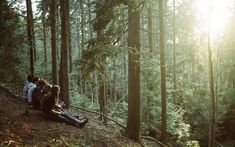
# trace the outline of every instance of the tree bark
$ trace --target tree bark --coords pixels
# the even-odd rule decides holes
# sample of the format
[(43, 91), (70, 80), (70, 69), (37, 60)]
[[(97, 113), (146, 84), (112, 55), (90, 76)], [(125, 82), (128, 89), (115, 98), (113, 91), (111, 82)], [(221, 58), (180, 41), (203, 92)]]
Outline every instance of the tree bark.
[(68, 19), (68, 10), (67, 10), (69, 2), (67, 1), (69, 0), (60, 0), (61, 12), (61, 49), (61, 53), (60, 70), (60, 84), (61, 90), (60, 97), (67, 107), (69, 107), (70, 103), (69, 98), (69, 86), (68, 69), (68, 60), (69, 40), (69, 35), (68, 24), (69, 26)]
[(175, 8), (176, 10), (175, 5), (175, 0), (173, 0), (173, 89), (174, 89), (172, 102), (175, 103), (176, 97), (176, 31), (175, 16)]
[(93, 38), (92, 23), (91, 20), (91, 14), (92, 10), (91, 9), (91, 5), (90, 0), (88, 0), (88, 18), (89, 24), (90, 34), (90, 38)]
[(149, 42), (148, 43), (150, 56), (153, 57), (153, 44), (152, 29), (152, 8), (151, 3), (148, 8), (148, 40)]
[(58, 84), (58, 80), (57, 65), (57, 51), (56, 34), (56, 0), (51, 0), (50, 11), (50, 19), (51, 23), (50, 21), (51, 29), (51, 46), (52, 54), (51, 52), (52, 58), (52, 76), (53, 84), (56, 85)]
[(128, 45), (130, 49), (129, 52), (128, 73), (128, 113), (127, 126), (125, 131), (127, 135), (127, 137), (135, 141), (140, 142), (141, 142), (140, 137), (140, 61), (139, 63), (140, 57), (140, 53), (139, 55), (140, 49), (140, 32), (139, 34), (140, 28), (140, 14), (139, 9), (136, 9), (137, 4), (137, 0), (131, 0), (130, 3), (128, 10)]
[(160, 61), (161, 79), (161, 92), (162, 106), (161, 121), (162, 119), (161, 126), (161, 141), (165, 144), (167, 144), (167, 134), (166, 115), (166, 91), (165, 68), (165, 53), (164, 36), (164, 15), (163, 4), (163, 0), (159, 0), (159, 18), (160, 36), (160, 41), (159, 39), (160, 45)]
[[(99, 72), (100, 72), (99, 75), (99, 101), (100, 109), (100, 113), (104, 115), (107, 115), (106, 107), (107, 103), (106, 97), (106, 93), (105, 90), (106, 92), (105, 76), (104, 63), (100, 63), (101, 68)], [(107, 124), (107, 119), (101, 115), (100, 114), (100, 119), (104, 121), (105, 124)]]
[[(106, 104), (107, 106), (106, 97), (106, 91), (105, 74), (105, 59), (106, 61), (105, 57), (100, 63), (98, 63), (100, 67), (98, 75), (99, 93), (99, 101), (100, 109), (100, 113), (106, 115)], [(97, 30), (97, 40), (101, 41), (100, 38), (102, 38), (102, 30)], [(97, 9), (96, 14), (96, 18), (99, 19), (102, 15), (102, 11), (98, 10)], [(103, 118), (100, 114), (100, 119), (104, 121), (105, 125), (107, 122), (107, 120), (104, 116)], [(97, 8), (98, 9), (98, 6), (96, 6)]]
[(68, 42), (69, 46), (68, 44), (69, 52), (69, 73), (71, 73), (73, 69), (72, 62), (72, 53), (71, 38), (71, 30), (70, 26), (71, 28), (70, 23), (70, 19), (69, 12), (70, 8), (68, 3), (66, 10), (67, 9), (68, 16), (67, 14), (68, 18)]
[[(148, 26), (148, 45), (150, 57), (152, 59), (154, 55), (153, 46), (153, 35), (152, 30), (153, 32), (152, 21), (152, 5), (150, 4), (147, 10), (147, 14), (148, 20), (147, 18)], [(153, 75), (151, 72), (148, 74), (149, 76), (146, 81), (147, 83), (147, 87), (149, 91), (153, 91), (153, 83), (152, 79)], [(150, 96), (149, 98), (148, 96), (146, 99), (146, 107), (150, 106), (151, 100)], [(147, 114), (146, 116), (145, 114), (146, 120), (146, 121), (149, 125), (150, 123), (152, 119), (151, 119), (149, 114)], [(144, 119), (143, 117), (142, 119)]]
[(214, 147), (215, 145), (214, 141), (215, 139), (215, 120), (216, 122), (215, 118), (216, 114), (215, 97), (214, 80), (213, 65), (212, 56), (211, 45), (210, 30), (208, 32), (208, 58), (209, 74), (210, 91), (211, 97), (211, 113), (209, 135), (209, 142), (208, 147)]
[(46, 10), (45, 9), (46, 5), (46, 1), (44, 0), (42, 0), (42, 20), (43, 34), (43, 43), (44, 53), (45, 63), (46, 71), (48, 67), (47, 64), (48, 66), (47, 61), (47, 43), (46, 32), (45, 15), (46, 11), (45, 13)]
[[(83, 2), (84, 1), (80, 0), (80, 5), (81, 19), (81, 55), (82, 55), (84, 48), (84, 11)], [(81, 85), (82, 93), (85, 94), (86, 85), (85, 81), (83, 77), (83, 71), (81, 71)]]
[(29, 48), (30, 60), (30, 71), (33, 75), (34, 71), (34, 67), (35, 51), (34, 53), (35, 49), (34, 36), (33, 38), (34, 33), (33, 33), (34, 31), (33, 26), (34, 28), (33, 23), (32, 5), (31, 0), (26, 0), (27, 12), (27, 26), (28, 38), (29, 44), (30, 50)]

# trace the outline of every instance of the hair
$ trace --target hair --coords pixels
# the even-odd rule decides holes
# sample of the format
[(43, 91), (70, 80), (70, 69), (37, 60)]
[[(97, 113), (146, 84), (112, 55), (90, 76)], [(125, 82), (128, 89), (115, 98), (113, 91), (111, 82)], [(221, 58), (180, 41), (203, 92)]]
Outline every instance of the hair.
[(45, 86), (46, 82), (47, 81), (42, 80), (38, 80), (37, 85), (37, 87), (41, 87)]
[(53, 97), (54, 97), (56, 102), (60, 101), (59, 100), (58, 90), (59, 91), (60, 91), (60, 87), (57, 85), (53, 85), (50, 91), (50, 92), (52, 96)]
[(52, 87), (52, 85), (51, 85), (47, 83), (46, 83), (43, 89), (42, 90), (42, 94), (43, 96), (49, 93)]
[(30, 82), (32, 82), (34, 75), (32, 74), (30, 74), (27, 76), (27, 80)]
[(39, 80), (40, 78), (36, 76), (34, 78), (33, 76), (32, 82), (36, 84)]

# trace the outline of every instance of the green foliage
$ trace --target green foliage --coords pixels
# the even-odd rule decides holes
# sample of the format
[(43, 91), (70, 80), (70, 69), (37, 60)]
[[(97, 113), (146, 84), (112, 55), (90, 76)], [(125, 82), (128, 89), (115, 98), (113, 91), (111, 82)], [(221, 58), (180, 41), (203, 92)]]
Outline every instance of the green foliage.
[[(99, 112), (99, 105), (98, 100), (97, 98), (93, 100), (85, 95), (81, 95), (78, 91), (78, 86), (77, 88), (74, 84), (74, 90), (70, 91), (73, 94), (70, 99), (72, 104), (77, 106), (91, 110), (98, 112)], [(127, 112), (127, 102), (125, 101), (121, 101), (117, 103), (109, 102), (111, 103), (108, 103), (109, 108), (113, 108), (112, 109), (108, 109), (108, 115), (109, 117), (114, 119), (118, 121), (119, 123), (126, 124), (126, 120), (127, 120), (126, 116)]]
[(116, 17), (118, 16), (115, 16), (114, 7), (121, 4), (127, 4), (127, 0), (111, 0), (113, 1), (107, 0), (100, 0), (96, 2), (95, 1), (96, 13), (100, 16), (98, 17), (94, 20), (93, 29), (96, 31), (104, 30), (108, 24), (109, 23), (112, 21), (113, 21), (114, 17)]
[[(185, 113), (183, 109), (168, 102), (167, 109), (167, 128), (169, 135), (169, 140), (171, 145), (174, 146), (185, 146), (191, 142), (192, 144), (195, 143), (190, 140), (190, 125), (185, 123), (184, 117)], [(144, 108), (143, 114), (142, 125), (142, 129), (143, 133), (148, 135), (149, 134), (151, 130), (155, 130), (157, 136), (154, 137), (159, 137), (160, 135), (160, 131), (161, 121), (159, 120), (159, 116), (161, 116), (161, 107), (157, 105), (152, 105), (152, 107), (151, 104)], [(158, 103), (159, 104), (160, 104), (158, 98), (153, 98), (156, 100), (152, 100), (156, 102), (157, 99)]]
[(99, 111), (99, 105), (97, 97), (96, 99), (92, 99), (86, 95), (82, 94), (80, 94), (78, 85), (75, 84), (77, 83), (70, 83), (70, 87), (73, 87), (70, 90), (71, 95), (70, 100), (73, 105), (88, 109), (95, 111)]
[[(167, 93), (168, 97), (167, 106), (167, 127), (169, 139), (171, 146), (199, 146), (199, 142), (194, 140), (191, 135), (192, 131), (191, 129), (191, 125), (187, 118), (188, 114), (193, 111), (186, 109), (188, 108), (184, 106), (190, 105), (191, 107), (192, 100), (199, 101), (196, 99), (191, 99), (192, 95), (197, 92), (193, 90), (197, 85), (193, 85), (186, 80), (191, 78), (187, 70), (183, 70), (183, 68), (178, 68), (177, 71), (182, 70), (180, 75), (177, 76), (178, 80), (177, 82), (176, 101), (175, 99), (177, 105), (172, 104), (171, 98), (173, 91), (173, 84), (170, 82), (167, 83), (168, 90)], [(160, 121), (161, 112), (160, 83), (160, 75), (159, 77), (160, 72), (158, 66), (159, 66), (158, 59), (155, 58), (153, 59), (146, 57), (149, 55), (143, 53), (141, 60), (141, 66), (142, 68), (141, 77), (142, 85), (141, 83), (142, 95), (142, 129), (143, 133), (147, 135), (152, 135), (152, 132), (155, 132), (157, 138), (160, 137), (161, 119)], [(166, 65), (167, 73), (167, 78), (169, 82), (172, 77), (172, 68)], [(204, 88), (200, 92), (200, 96), (205, 96), (207, 92)], [(199, 105), (194, 103), (194, 106), (196, 107)], [(187, 63), (179, 63), (183, 65)], [(209, 114), (207, 112), (207, 119)], [(206, 109), (208, 105), (205, 105)]]
[(24, 39), (25, 37), (22, 24), (23, 24), (23, 20), (21, 20), (17, 13), (14, 9), (10, 7), (7, 1), (2, 1), (0, 5), (1, 10), (0, 15), (0, 31), (1, 29), (0, 38), (0, 65), (1, 69), (0, 70), (0, 74), (2, 75), (0, 80), (5, 81), (11, 82), (16, 81), (22, 81), (25, 75), (25, 71), (27, 71), (26, 66), (25, 60), (26, 58), (26, 54), (24, 51), (25, 47), (24, 44), (25, 40)]
[[(84, 8), (84, 12), (87, 12), (88, 4), (91, 9), (91, 15), (89, 20), (84, 20), (84, 41), (87, 41), (84, 48), (80, 51), (80, 23), (81, 17), (78, 5), (78, 1), (71, 2), (71, 16), (72, 47), (74, 52), (77, 47), (82, 54), (82, 58), (76, 57), (76, 65), (78, 65), (70, 75), (70, 82), (71, 102), (76, 105), (99, 112), (98, 93), (98, 82), (97, 77), (101, 75), (106, 83), (108, 104), (107, 105), (108, 116), (115, 119), (122, 124), (126, 124), (128, 102), (127, 104), (128, 66), (127, 57), (129, 49), (125, 46), (126, 42), (127, 20), (128, 18), (126, 5), (135, 1), (119, 0), (91, 0), (89, 4), (83, 1)], [(195, 32), (196, 22), (192, 6), (193, 0), (176, 1), (176, 92), (173, 87), (173, 54), (172, 50), (173, 46), (172, 40), (173, 24), (171, 2), (166, 3), (165, 17), (166, 33), (166, 59), (167, 93), (167, 124), (169, 140), (171, 146), (200, 146), (196, 140), (203, 144), (207, 143), (208, 137), (208, 131), (210, 120), (210, 99), (208, 83), (207, 48), (207, 40), (199, 34)], [(226, 139), (227, 135), (231, 137), (234, 124), (235, 82), (235, 45), (234, 41), (235, 23), (232, 21), (224, 38), (220, 38), (212, 44), (215, 72), (214, 77), (217, 101), (216, 108), (217, 117), (216, 134), (218, 139)], [(141, 11), (141, 57), (140, 61), (141, 65), (141, 82), (142, 130), (143, 134), (149, 135), (151, 130), (156, 133), (157, 139), (160, 135), (161, 119), (160, 74), (158, 36), (158, 14), (153, 13), (153, 40), (154, 52), (151, 56), (148, 48), (146, 10)], [(26, 72), (28, 71), (28, 48), (26, 41), (27, 36), (24, 26), (24, 21), (14, 9), (9, 5), (9, 1), (3, 0), (0, 5), (0, 76), (0, 80), (5, 82), (25, 79)], [(37, 55), (37, 59), (35, 63), (36, 74), (45, 79), (51, 84), (50, 43), (49, 38), (50, 34), (49, 27), (49, 1), (46, 1), (46, 31), (48, 52), (48, 65), (46, 69), (44, 54), (41, 29), (41, 19), (39, 16), (35, 21)], [(151, 4), (154, 11), (156, 11), (158, 1), (147, 0), (145, 9)], [(81, 94), (80, 79), (85, 79), (85, 90), (86, 94)], [(60, 28), (58, 28), (58, 49), (60, 38)], [(110, 94), (110, 90), (117, 92), (115, 97)], [(98, 72), (105, 66), (105, 73)], [(174, 91), (176, 95), (173, 105), (172, 102)], [(84, 13), (84, 19), (88, 19), (88, 14)], [(39, 1), (38, 9), (43, 6)], [(99, 36), (94, 34), (99, 32)], [(60, 22), (58, 17), (57, 24)], [(37, 12), (40, 14), (41, 10)], [(88, 38), (89, 35), (93, 37)]]
[(184, 115), (185, 111), (181, 108), (178, 108), (172, 105), (168, 105), (168, 115), (167, 126), (170, 138), (169, 136), (169, 138), (174, 145), (177, 146), (184, 146), (187, 142), (189, 140), (190, 134), (190, 125), (185, 123), (184, 119)]
[(112, 104), (114, 105), (109, 107), (114, 109), (112, 109), (108, 112), (108, 116), (110, 116), (110, 117), (115, 119), (116, 120), (120, 123), (122, 124), (126, 124), (127, 119), (127, 115), (125, 114), (127, 114), (127, 110), (128, 106), (127, 102), (123, 101), (120, 102), (115, 104)]
[(125, 4), (125, 0), (118, 0), (110, 1), (104, 0), (100, 0), (91, 4), (95, 7), (96, 16), (93, 21), (92, 25), (93, 29), (97, 34), (98, 35), (94, 38), (90, 38), (87, 42), (87, 49), (82, 51), (82, 58), (77, 61), (78, 65), (82, 72), (82, 76), (85, 77), (92, 73), (95, 70), (100, 71), (102, 66), (103, 66), (107, 63), (105, 61), (107, 57), (115, 57), (120, 50), (120, 47), (114, 46), (120, 44), (121, 39), (124, 35), (125, 30), (127, 25), (123, 17), (122, 19), (121, 12), (123, 7), (118, 8), (117, 6), (121, 4)]

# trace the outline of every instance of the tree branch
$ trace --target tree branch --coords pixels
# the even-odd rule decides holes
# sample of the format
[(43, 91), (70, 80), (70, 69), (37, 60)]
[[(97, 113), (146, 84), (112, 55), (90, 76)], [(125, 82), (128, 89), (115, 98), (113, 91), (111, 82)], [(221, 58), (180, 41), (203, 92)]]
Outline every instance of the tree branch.
[(216, 144), (217, 144), (221, 147), (224, 147), (221, 143), (215, 140), (214, 140)]
[(147, 140), (153, 141), (158, 144), (164, 147), (168, 147), (168, 146), (153, 138), (149, 136), (140, 136), (144, 139), (148, 139)]
[(125, 129), (126, 127), (115, 120), (111, 118), (110, 118), (107, 116), (95, 111), (87, 110), (87, 109), (72, 105), (70, 105), (71, 107), (82, 110), (87, 112), (92, 113), (99, 115), (100, 115), (115, 123), (119, 126)]

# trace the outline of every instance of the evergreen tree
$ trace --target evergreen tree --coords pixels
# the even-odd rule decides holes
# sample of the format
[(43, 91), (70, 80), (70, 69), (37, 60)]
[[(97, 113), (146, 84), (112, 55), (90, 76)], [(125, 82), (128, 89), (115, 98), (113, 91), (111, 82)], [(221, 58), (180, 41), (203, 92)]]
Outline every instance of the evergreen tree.
[(126, 130), (125, 130), (128, 137), (129, 138), (138, 142), (141, 142), (140, 137), (140, 61), (140, 33), (139, 35), (140, 27), (140, 11), (138, 7), (137, 8), (138, 3), (137, 0), (131, 0), (129, 4), (128, 13), (128, 42), (129, 50), (128, 71), (128, 116)]
[(68, 74), (69, 66), (68, 62), (69, 42), (69, 35), (68, 24), (69, 26), (68, 17), (69, 13), (67, 7), (68, 9), (69, 1), (67, 0), (60, 0), (61, 12), (61, 53), (60, 70), (60, 84), (61, 90), (60, 97), (67, 107), (69, 107), (70, 103), (69, 96), (69, 79)]
[(163, 4), (164, 0), (159, 0), (159, 18), (160, 36), (160, 40), (159, 38), (160, 46), (160, 60), (161, 78), (161, 96), (162, 104), (161, 121), (161, 139), (164, 144), (167, 144), (167, 126), (166, 122), (167, 124), (166, 118), (167, 120), (166, 113), (166, 83), (165, 66), (165, 51), (164, 28), (164, 15)]
[(36, 53), (35, 40), (34, 25), (33, 15), (32, 8), (32, 4), (31, 0), (26, 0), (27, 12), (27, 24), (28, 38), (30, 50), (30, 69), (31, 73), (34, 73), (34, 62), (36, 58)]
[(23, 23), (23, 19), (20, 18), (18, 13), (12, 8), (9, 6), (11, 6), (7, 0), (2, 0), (0, 4), (0, 41), (0, 73), (1, 75), (0, 80), (4, 82), (11, 82), (21, 80), (27, 70), (26, 67), (26, 62), (28, 61), (21, 60), (26, 58), (26, 52), (24, 51), (25, 47), (24, 45), (25, 41), (24, 39), (26, 36), (24, 35), (22, 23)]
[(51, 55), (52, 61), (52, 80), (54, 85), (58, 84), (58, 79), (57, 62), (57, 51), (56, 34), (56, 0), (51, 0), (50, 9), (50, 19), (51, 35), (51, 51), (52, 49), (51, 53), (52, 57)]

